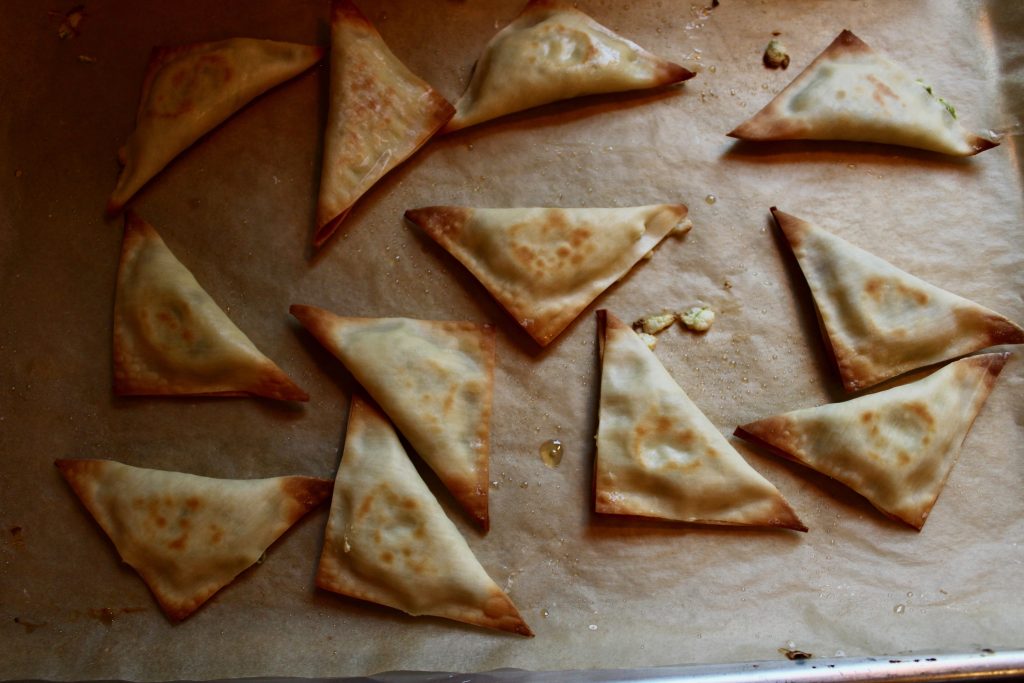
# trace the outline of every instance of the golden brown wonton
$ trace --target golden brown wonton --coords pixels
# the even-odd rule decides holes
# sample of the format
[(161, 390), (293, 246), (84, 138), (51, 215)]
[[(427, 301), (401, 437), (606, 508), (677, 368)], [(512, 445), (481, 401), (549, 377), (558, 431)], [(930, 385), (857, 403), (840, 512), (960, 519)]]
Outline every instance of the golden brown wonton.
[(115, 296), (113, 344), (114, 390), (117, 395), (181, 395), (258, 396), (281, 400), (308, 401), (308, 395), (290, 379), (241, 332), (171, 252), (152, 226), (131, 211), (125, 216), (125, 230)]
[(561, 333), (598, 295), (625, 275), (669, 234), (685, 234), (692, 226), (684, 205), (667, 204), (620, 208), (520, 208), (490, 209), (444, 206), (408, 210), (405, 215), (466, 266), (538, 343), (545, 346)]
[(184, 620), (219, 590), (255, 562), (280, 535), (330, 495), (331, 481), (299, 476), (246, 480), (217, 479), (176, 472), (134, 467), (108, 460), (57, 460), (57, 467), (84, 505), (113, 542), (123, 561), (138, 571), (167, 615), (174, 620)]
[(691, 400), (632, 329), (609, 312), (598, 311), (603, 324), (601, 391), (595, 469), (596, 513), (632, 515), (706, 524), (775, 527), (807, 531), (778, 490), (745, 462), (742, 457)]
[(994, 311), (928, 283), (897, 268), (886, 261), (822, 229), (773, 207), (772, 212), (796, 257), (813, 295), (823, 331), (847, 391), (856, 391), (911, 370), (996, 345), (1024, 343), (1024, 330)]
[(385, 412), (474, 520), (486, 530), (489, 525), (488, 505), (490, 428), (494, 378), (495, 333), (492, 326), (466, 322), (423, 321), (406, 318), (364, 318), (342, 317), (312, 306), (293, 305), (290, 312), (329, 350), (336, 355)]
[(1007, 358), (1007, 354), (981, 354), (951, 363), (924, 379), (847, 401), (789, 412), (738, 427), (735, 435), (769, 448), (772, 452), (810, 467), (846, 485), (869, 500), (879, 511), (921, 530), (959, 454), (962, 443), (985, 402)]
[(108, 213), (118, 213), (135, 193), (180, 153), (258, 96), (308, 69), (321, 59), (324, 51), (321, 47), (247, 38), (237, 38), (221, 41), (155, 49), (150, 59), (142, 89), (135, 129), (118, 155), (124, 167), (107, 206)]
[(918, 148), (958, 156), (974, 155), (999, 144), (963, 129), (951, 104), (933, 94), (931, 87), (913, 76), (903, 67), (876, 52), (851, 32), (845, 29), (799, 76), (758, 113), (728, 134), (733, 137), (745, 140), (842, 140), (884, 143)]
[(357, 200), (383, 176), (414, 153), (450, 118), (455, 109), (447, 101), (413, 73), (392, 54), (377, 31), (350, 0), (334, 0), (331, 4), (331, 80), (329, 113), (324, 139), (324, 148), (314, 244), (318, 248), (333, 234)]
[(355, 395), (351, 403), (343, 456), (339, 467), (316, 582), (320, 588), (399, 609), (413, 615), (433, 615), (528, 636), (533, 635), (509, 598), (488, 576), (461, 535), (430, 492), (406, 454), (390, 422), (377, 407)]

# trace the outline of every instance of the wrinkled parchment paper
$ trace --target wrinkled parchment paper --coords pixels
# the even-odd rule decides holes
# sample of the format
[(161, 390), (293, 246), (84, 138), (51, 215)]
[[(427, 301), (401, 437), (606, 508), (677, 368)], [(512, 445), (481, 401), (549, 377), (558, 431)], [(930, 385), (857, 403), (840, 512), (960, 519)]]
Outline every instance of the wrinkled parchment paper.
[[(736, 443), (751, 464), (779, 487), (811, 530), (808, 534), (722, 529), (592, 518), (590, 489), (598, 387), (595, 309), (604, 306), (624, 319), (702, 302), (718, 312), (717, 324), (703, 337), (674, 328), (662, 334), (656, 354), (721, 431), (769, 414), (845, 398), (825, 354), (806, 287), (769, 223), (772, 204), (834, 231), (930, 281), (1024, 321), (1021, 182), (1012, 143), (964, 161), (883, 146), (818, 143), (739, 145), (723, 134), (760, 108), (845, 27), (922, 76), (974, 130), (1012, 129), (1018, 114), (1003, 98), (1000, 54), (1020, 54), (1020, 13), (1006, 3), (883, 0), (701, 3), (581, 1), (579, 7), (657, 53), (703, 69), (683, 87), (554, 105), (434, 141), (367, 194), (320, 256), (309, 258), (328, 78), (325, 64), (261, 98), (187, 152), (136, 197), (134, 205), (248, 336), (312, 394), (308, 406), (242, 399), (117, 399), (111, 395), (111, 307), (122, 225), (100, 213), (118, 172), (114, 152), (130, 132), (150, 47), (243, 35), (327, 44), (326, 2), (137, 3), (87, 0), (77, 37), (58, 38), (58, 24), (72, 2), (8, 4), (0, 32), (8, 59), (0, 60), (0, 308), (0, 677), (175, 679), (268, 675), (341, 676), (389, 670), (578, 669), (768, 659), (787, 645), (822, 656), (1021, 645), (1024, 632), (1024, 463), (1024, 361), (1016, 351), (964, 445), (960, 460), (921, 534), (887, 520), (860, 497), (812, 473)], [(313, 576), (327, 509), (311, 514), (269, 550), (266, 558), (182, 624), (171, 624), (57, 474), (54, 458), (97, 457), (224, 478), (296, 474), (334, 476), (353, 379), (286, 314), (291, 302), (316, 304), (343, 314), (490, 321), (499, 331), (491, 464), (492, 532), (481, 537), (429, 472), (426, 478), (488, 571), (510, 594), (537, 635), (531, 641), (432, 618), (417, 619), (313, 589)], [(405, 208), (434, 204), (490, 206), (620, 206), (668, 201), (688, 203), (695, 228), (685, 239), (671, 239), (584, 313), (551, 347), (541, 351), (457, 262), (401, 219)], [(520, 10), (520, 0), (403, 2), (361, 3), (398, 56), (451, 100), (457, 98), (483, 45)], [(774, 30), (793, 56), (789, 71), (767, 71), (760, 57)], [(543, 465), (537, 448), (552, 437), (564, 442), (565, 458), (556, 470)]]

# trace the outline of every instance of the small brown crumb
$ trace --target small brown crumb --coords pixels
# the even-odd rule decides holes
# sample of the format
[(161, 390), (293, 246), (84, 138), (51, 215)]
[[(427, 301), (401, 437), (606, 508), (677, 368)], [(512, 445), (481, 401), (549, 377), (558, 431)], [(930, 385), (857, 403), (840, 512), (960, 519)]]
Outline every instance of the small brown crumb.
[(110, 626), (114, 623), (116, 614), (114, 610), (105, 606), (104, 608), (95, 608), (88, 611), (89, 616), (96, 619), (106, 626)]
[(663, 312), (663, 313), (649, 315), (639, 319), (632, 324), (633, 331), (642, 332), (651, 335), (659, 333), (676, 322), (677, 318), (677, 314)]
[(781, 69), (785, 70), (790, 65), (790, 58), (784, 46), (779, 40), (772, 39), (766, 48), (762, 60), (765, 67), (771, 69)]
[(790, 661), (812, 659), (813, 654), (794, 649), (784, 648), (779, 648), (779, 652), (787, 657)]
[(723, 288), (727, 289), (727, 290), (732, 288), (732, 284), (729, 280), (725, 280), (723, 283)]
[(77, 5), (69, 10), (63, 17), (57, 31), (58, 36), (61, 40), (77, 37), (80, 33), (80, 26), (84, 15), (85, 5)]
[(16, 616), (14, 619), (14, 623), (21, 625), (24, 628), (26, 633), (32, 633), (39, 628), (46, 626), (46, 623), (33, 623)]
[(25, 542), (23, 530), (22, 526), (13, 526), (9, 528), (10, 535), (9, 542), (11, 546), (21, 549), (25, 548)]

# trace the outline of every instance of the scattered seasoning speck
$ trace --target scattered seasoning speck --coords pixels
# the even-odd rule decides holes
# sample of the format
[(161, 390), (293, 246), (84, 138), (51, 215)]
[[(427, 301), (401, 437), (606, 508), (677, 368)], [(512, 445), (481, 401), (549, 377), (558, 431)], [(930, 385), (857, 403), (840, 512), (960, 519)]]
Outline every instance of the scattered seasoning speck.
[(76, 37), (80, 34), (80, 26), (84, 16), (85, 5), (77, 5), (69, 10), (63, 17), (58, 27), (57, 33), (59, 38), (63, 40)]
[(766, 47), (762, 60), (765, 67), (771, 69), (787, 69), (790, 63), (790, 58), (784, 46), (779, 40), (772, 39)]

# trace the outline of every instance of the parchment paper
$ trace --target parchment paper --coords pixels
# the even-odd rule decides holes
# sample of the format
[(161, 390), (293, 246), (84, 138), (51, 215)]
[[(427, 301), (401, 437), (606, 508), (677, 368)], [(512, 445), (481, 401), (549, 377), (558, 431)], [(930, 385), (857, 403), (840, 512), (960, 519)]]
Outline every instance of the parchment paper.
[[(682, 87), (554, 105), (434, 141), (368, 193), (318, 258), (309, 258), (327, 92), (326, 64), (261, 98), (179, 158), (135, 199), (134, 206), (247, 334), (312, 394), (309, 405), (291, 406), (256, 400), (116, 399), (111, 394), (111, 310), (122, 223), (100, 213), (118, 174), (114, 153), (130, 131), (150, 47), (243, 35), (327, 44), (326, 2), (140, 2), (87, 0), (79, 37), (60, 40), (56, 26), (72, 2), (7, 3), (0, 27), (0, 155), (0, 307), (0, 677), (178, 679), (267, 675), (342, 676), (396, 669), (458, 670), (628, 667), (773, 658), (787, 644), (821, 656), (1024, 644), (1024, 464), (1024, 365), (1017, 349), (965, 443), (960, 460), (921, 534), (889, 521), (840, 485), (736, 443), (752, 465), (778, 486), (811, 529), (808, 534), (707, 528), (593, 518), (590, 489), (598, 390), (595, 309), (606, 307), (627, 321), (664, 308), (709, 304), (719, 319), (703, 337), (674, 328), (662, 334), (656, 354), (723, 433), (757, 417), (845, 398), (824, 352), (806, 285), (774, 234), (767, 210), (772, 204), (837, 232), (911, 272), (1022, 321), (1021, 183), (1011, 143), (965, 161), (868, 144), (737, 145), (723, 134), (761, 107), (845, 27), (923, 77), (974, 130), (1010, 129), (1018, 119), (1001, 91), (1000, 37), (1019, 53), (1021, 23), (993, 25), (991, 16), (1013, 16), (1012, 4), (914, 0), (747, 2), (724, 0), (712, 11), (696, 3), (580, 1), (580, 8), (660, 55), (701, 66), (700, 75)], [(481, 537), (428, 472), (429, 483), (490, 574), (508, 591), (537, 635), (531, 640), (400, 613), (315, 590), (312, 581), (327, 510), (312, 514), (268, 551), (265, 563), (248, 571), (184, 623), (172, 625), (59, 477), (53, 459), (91, 456), (224, 478), (298, 474), (334, 476), (353, 379), (286, 314), (293, 302), (319, 305), (343, 314), (490, 321), (499, 331), (492, 447), (491, 533)], [(591, 307), (548, 349), (540, 351), (461, 265), (402, 220), (404, 209), (433, 204), (492, 206), (621, 206), (665, 201), (688, 203), (695, 227), (686, 239), (672, 239)], [(453, 101), (462, 93), (473, 62), (488, 39), (519, 11), (521, 2), (361, 2), (399, 58)], [(793, 55), (788, 71), (767, 71), (759, 59), (774, 30)], [(540, 444), (553, 437), (566, 444), (562, 466), (549, 470), (537, 455)]]

